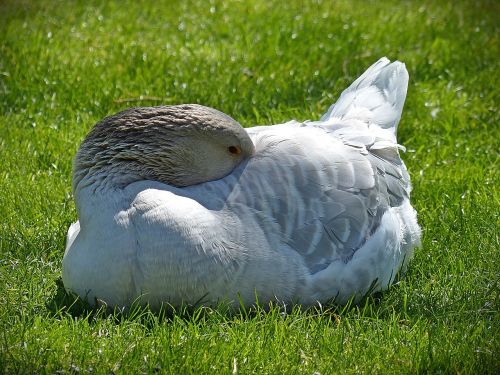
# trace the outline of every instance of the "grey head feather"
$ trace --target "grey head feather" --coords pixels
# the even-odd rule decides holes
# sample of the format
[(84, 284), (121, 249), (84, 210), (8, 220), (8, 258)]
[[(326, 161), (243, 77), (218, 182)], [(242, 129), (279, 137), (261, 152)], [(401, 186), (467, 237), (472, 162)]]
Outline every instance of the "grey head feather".
[(211, 108), (195, 104), (183, 104), (185, 105), (132, 108), (106, 118), (96, 124), (83, 142), (75, 158), (73, 184), (75, 190), (83, 179), (88, 183), (108, 184), (121, 187), (135, 181), (145, 179), (154, 180), (178, 186), (187, 186), (224, 177), (229, 173), (243, 160), (254, 153), (254, 146), (248, 135), (238, 122), (221, 112)]

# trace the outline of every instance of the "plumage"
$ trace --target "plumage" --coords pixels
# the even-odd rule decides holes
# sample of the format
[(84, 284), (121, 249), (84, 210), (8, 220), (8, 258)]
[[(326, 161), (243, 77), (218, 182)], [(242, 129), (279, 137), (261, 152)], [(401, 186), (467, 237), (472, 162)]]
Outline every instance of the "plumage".
[[(333, 300), (342, 304), (352, 297), (358, 299), (369, 292), (386, 289), (409, 260), (420, 241), (420, 229), (409, 199), (411, 188), (408, 174), (399, 154), (396, 133), (406, 94), (408, 76), (404, 64), (382, 58), (353, 83), (319, 121), (302, 123), (294, 121), (279, 125), (254, 127), (241, 132), (233, 120), (217, 111), (200, 106), (158, 107), (119, 114), (97, 125), (83, 144), (75, 161), (74, 194), (80, 221), (70, 226), (63, 264), (63, 280), (65, 287), (93, 303), (97, 297), (112, 306), (127, 306), (137, 300), (155, 308), (163, 304), (201, 303), (212, 306), (220, 302), (253, 304), (257, 295), (260, 302), (278, 301), (308, 305)], [(203, 153), (187, 170), (171, 159), (176, 157), (177, 127), (169, 128), (168, 137), (155, 134), (164, 130), (150, 126), (168, 121), (168, 116), (177, 116), (176, 111), (181, 113), (175, 123), (180, 127), (188, 126), (197, 113), (204, 119), (195, 133), (204, 143), (194, 151)], [(203, 121), (215, 124), (221, 121), (233, 130), (213, 139), (204, 134)], [(239, 155), (225, 155), (212, 142), (226, 148), (225, 137), (239, 143), (231, 151)], [(203, 162), (217, 173), (216, 177), (194, 169)], [(153, 138), (138, 132), (134, 115), (141, 118), (140, 125), (153, 134)], [(116, 126), (127, 128), (123, 136), (112, 133)], [(187, 177), (169, 177), (172, 169)], [(183, 184), (183, 178), (196, 182)], [(184, 141), (190, 137), (178, 134)]]

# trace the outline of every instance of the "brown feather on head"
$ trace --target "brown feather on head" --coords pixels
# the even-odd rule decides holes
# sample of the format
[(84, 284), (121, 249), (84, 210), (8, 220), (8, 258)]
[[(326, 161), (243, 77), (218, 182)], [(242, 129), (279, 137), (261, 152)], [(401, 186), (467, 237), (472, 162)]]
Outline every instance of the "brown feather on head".
[(194, 104), (186, 105), (132, 108), (106, 118), (95, 125), (82, 143), (74, 161), (73, 187), (77, 190), (83, 179), (87, 181), (84, 186), (100, 181), (120, 188), (137, 180), (154, 180), (177, 186), (187, 186), (221, 178), (230, 173), (239, 163), (253, 154), (254, 146), (246, 131), (232, 118), (214, 109)]

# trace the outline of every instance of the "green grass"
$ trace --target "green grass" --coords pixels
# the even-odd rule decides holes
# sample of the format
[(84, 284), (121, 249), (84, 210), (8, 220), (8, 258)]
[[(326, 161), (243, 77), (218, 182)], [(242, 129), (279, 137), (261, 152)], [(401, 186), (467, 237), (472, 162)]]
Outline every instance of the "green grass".
[[(269, 3), (265, 1), (169, 1), (159, 5), (144, 1), (33, 1), (5, 0), (0, 3), (0, 371), (6, 373), (121, 372), (214, 373), (307, 373), (500, 373), (500, 335), (499, 166), (500, 134), (498, 108), (500, 7), (496, 1), (433, 2), (295, 1)], [(127, 106), (197, 102), (223, 110), (246, 126), (318, 118), (350, 82), (383, 55), (406, 62), (410, 75), (409, 91), (398, 140), (409, 149), (404, 156), (415, 186), (412, 199), (424, 231), (422, 249), (418, 251), (405, 278), (383, 295), (351, 307), (283, 313), (278, 309), (232, 314), (210, 310), (164, 316), (145, 311), (125, 315), (65, 307), (71, 301), (59, 285), (66, 230), (76, 215), (71, 193), (71, 160), (85, 134), (96, 121)]]

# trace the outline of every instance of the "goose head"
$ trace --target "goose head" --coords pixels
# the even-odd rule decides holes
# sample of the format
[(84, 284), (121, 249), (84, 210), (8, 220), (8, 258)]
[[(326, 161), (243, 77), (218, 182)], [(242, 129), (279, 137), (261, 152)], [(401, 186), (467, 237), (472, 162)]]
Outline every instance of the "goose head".
[(199, 105), (184, 105), (132, 108), (106, 118), (95, 125), (81, 145), (74, 162), (73, 190), (98, 182), (120, 187), (139, 180), (154, 180), (175, 186), (182, 187), (222, 178), (233, 171), (236, 166), (253, 154), (254, 146), (246, 131), (232, 118), (214, 109)]

